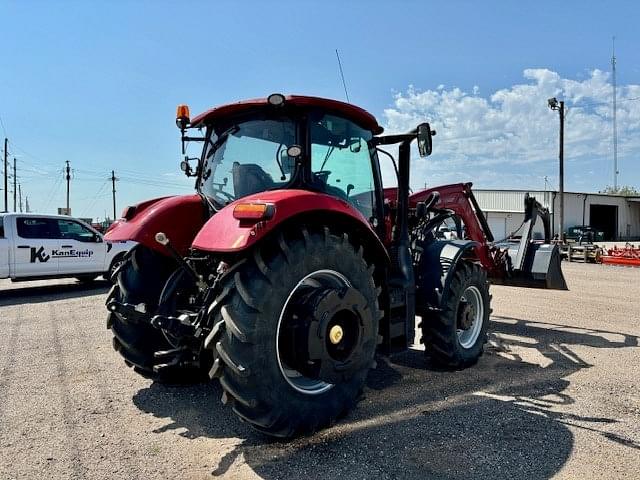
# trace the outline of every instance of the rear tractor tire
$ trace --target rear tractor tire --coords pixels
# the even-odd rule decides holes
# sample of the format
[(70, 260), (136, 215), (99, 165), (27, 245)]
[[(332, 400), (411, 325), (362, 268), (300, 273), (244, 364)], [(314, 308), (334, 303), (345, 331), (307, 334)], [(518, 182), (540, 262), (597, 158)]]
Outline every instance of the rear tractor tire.
[(355, 246), (347, 234), (336, 235), (327, 228), (323, 230), (303, 228), (294, 232), (287, 232), (262, 245), (247, 258), (235, 265), (221, 280), (221, 292), (210, 307), (214, 328), (205, 341), (205, 347), (214, 351), (216, 356), (211, 375), (219, 378), (223, 389), (223, 402), (231, 405), (237, 415), (256, 429), (268, 435), (284, 438), (309, 433), (332, 424), (354, 406), (362, 390), (367, 373), (373, 364), (378, 335), (378, 324), (382, 314), (378, 306), (378, 292), (373, 277), (374, 267), (367, 264), (362, 249)]
[[(201, 358), (200, 366), (176, 366), (156, 373), (153, 367), (162, 362), (154, 357), (155, 352), (174, 349), (178, 345), (172, 338), (146, 321), (138, 318), (128, 318), (122, 313), (109, 312), (107, 319), (107, 327), (113, 332), (113, 347), (123, 357), (126, 364), (144, 377), (163, 383), (181, 384), (198, 382), (206, 379), (211, 363), (208, 352)], [(117, 302), (137, 305), (144, 303), (148, 313), (155, 313), (167, 279), (177, 270), (174, 261), (138, 244), (130, 253), (117, 273), (112, 295)]]
[(476, 363), (482, 354), (487, 338), (487, 330), (491, 311), (490, 304), (489, 284), (487, 280), (487, 273), (479, 264), (463, 261), (456, 268), (440, 312), (430, 314), (423, 317), (421, 326), (426, 353), (430, 356), (433, 362), (443, 367), (458, 369), (467, 367)]

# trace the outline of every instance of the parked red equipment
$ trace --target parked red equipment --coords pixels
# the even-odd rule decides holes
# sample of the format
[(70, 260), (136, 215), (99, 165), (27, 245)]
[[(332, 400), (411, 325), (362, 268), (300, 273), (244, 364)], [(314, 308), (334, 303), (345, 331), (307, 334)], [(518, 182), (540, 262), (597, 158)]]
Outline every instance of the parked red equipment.
[(640, 267), (640, 247), (635, 247), (634, 245), (627, 243), (624, 247), (620, 248), (616, 246), (606, 250), (606, 254), (600, 255), (599, 262), (603, 264)]
[[(186, 175), (196, 177), (196, 194), (158, 199), (127, 208), (109, 231), (107, 239), (139, 241), (117, 274), (117, 284), (107, 297), (108, 327), (112, 330), (114, 347), (138, 373), (160, 381), (218, 378), (224, 392), (222, 398), (240, 418), (265, 434), (286, 437), (327, 427), (356, 404), (376, 352), (390, 354), (406, 350), (414, 341), (416, 315), (421, 317), (421, 338), (432, 361), (450, 369), (473, 365), (484, 351), (491, 308), (488, 281), (546, 288), (565, 288), (557, 247), (549, 243), (548, 214), (534, 199), (526, 198), (524, 228), (520, 242), (496, 244), (468, 183), (443, 186), (409, 195), (411, 143), (416, 140), (421, 158), (431, 154), (433, 132), (427, 122), (404, 134), (385, 135), (373, 115), (353, 105), (320, 98), (276, 95), (222, 106), (190, 119), (188, 107), (180, 106), (176, 120), (184, 142), (202, 142), (201, 157), (180, 163)], [(398, 144), (397, 188), (383, 189), (378, 155), (380, 146)], [(532, 227), (539, 216), (545, 224), (545, 243), (531, 241)], [(455, 223), (457, 239), (439, 238), (440, 226), (449, 221)]]

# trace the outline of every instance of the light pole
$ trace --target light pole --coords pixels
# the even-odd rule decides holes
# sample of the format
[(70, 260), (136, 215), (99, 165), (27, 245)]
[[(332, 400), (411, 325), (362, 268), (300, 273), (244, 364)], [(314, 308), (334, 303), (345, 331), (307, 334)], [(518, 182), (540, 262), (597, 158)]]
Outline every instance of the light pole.
[(560, 198), (559, 205), (559, 237), (562, 242), (564, 242), (564, 230), (563, 232), (564, 224), (564, 154), (563, 150), (564, 144), (564, 118), (565, 112), (564, 105), (564, 101), (558, 101), (555, 97), (548, 99), (548, 104), (550, 109), (558, 111), (560, 120), (559, 143), (559, 194)]

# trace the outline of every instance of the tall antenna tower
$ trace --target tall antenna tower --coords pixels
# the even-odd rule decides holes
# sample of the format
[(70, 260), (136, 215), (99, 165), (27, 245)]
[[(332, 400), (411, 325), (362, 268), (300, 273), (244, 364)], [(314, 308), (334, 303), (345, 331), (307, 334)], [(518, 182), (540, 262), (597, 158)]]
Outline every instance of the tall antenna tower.
[(617, 143), (617, 94), (616, 71), (615, 41), (615, 36), (612, 37), (612, 56), (611, 60), (612, 70), (613, 102), (613, 160), (614, 164), (613, 173), (613, 184), (614, 190), (617, 190), (619, 170), (618, 172)]

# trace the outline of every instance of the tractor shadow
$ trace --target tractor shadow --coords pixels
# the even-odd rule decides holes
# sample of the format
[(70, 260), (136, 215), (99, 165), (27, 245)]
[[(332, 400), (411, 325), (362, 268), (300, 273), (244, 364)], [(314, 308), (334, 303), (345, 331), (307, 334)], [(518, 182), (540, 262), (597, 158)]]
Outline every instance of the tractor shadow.
[(3, 289), (0, 285), (0, 306), (7, 306), (24, 304), (29, 303), (47, 303), (47, 302), (98, 295), (107, 293), (112, 285), (110, 282), (101, 279), (86, 283), (77, 282), (71, 283), (49, 283), (42, 285), (40, 281), (34, 285), (35, 282), (25, 282), (24, 286), (7, 288)]
[[(370, 373), (364, 398), (356, 409), (330, 429), (288, 442), (275, 441), (256, 433), (219, 403), (220, 387), (216, 384), (181, 388), (167, 387), (155, 384), (138, 392), (132, 400), (140, 410), (171, 421), (156, 433), (181, 428), (187, 438), (241, 438), (243, 442), (219, 460), (211, 476), (231, 476), (234, 463), (245, 463), (264, 479), (347, 477), (351, 480), (375, 478), (414, 478), (419, 479), (507, 478), (514, 479), (551, 478), (567, 462), (575, 442), (569, 426), (586, 429), (627, 447), (640, 450), (640, 445), (631, 440), (605, 431), (606, 425), (616, 423), (616, 418), (582, 416), (564, 412), (575, 400), (565, 392), (569, 383), (568, 376), (591, 365), (570, 350), (571, 345), (607, 349), (639, 346), (639, 337), (610, 332), (572, 328), (512, 318), (495, 317), (491, 328), (493, 332), (485, 354), (474, 368), (452, 372), (434, 368), (421, 351), (411, 350), (390, 360), (379, 358), (377, 368)], [(530, 351), (525, 362), (522, 351)]]

